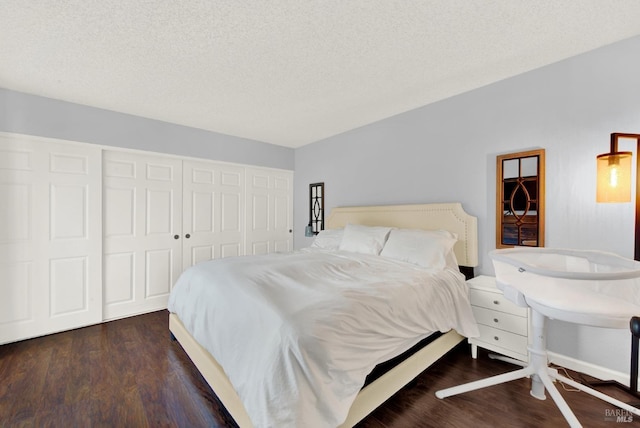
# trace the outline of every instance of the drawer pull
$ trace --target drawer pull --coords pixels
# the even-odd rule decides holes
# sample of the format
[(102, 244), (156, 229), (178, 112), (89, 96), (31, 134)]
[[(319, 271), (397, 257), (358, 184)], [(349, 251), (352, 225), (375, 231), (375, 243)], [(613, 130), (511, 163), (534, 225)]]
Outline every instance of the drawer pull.
[(499, 337), (495, 336), (494, 335), (494, 340), (497, 341), (499, 341)]
[(495, 318), (492, 320), (496, 323), (499, 323), (499, 320), (496, 318)]
[(500, 302), (498, 300), (494, 300), (493, 302), (495, 305), (499, 305)]

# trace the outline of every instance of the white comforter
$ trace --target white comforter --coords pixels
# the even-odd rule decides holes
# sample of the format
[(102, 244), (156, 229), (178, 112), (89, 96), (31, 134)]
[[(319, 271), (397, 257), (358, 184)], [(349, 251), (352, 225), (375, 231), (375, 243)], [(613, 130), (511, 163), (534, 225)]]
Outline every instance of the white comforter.
[(193, 337), (208, 350), (224, 369), (240, 397), (253, 423), (258, 427), (335, 427), (343, 422), (366, 377), (375, 365), (402, 352), (433, 332), (453, 330), (470, 337), (479, 335), (470, 307), (464, 277), (454, 270), (432, 271), (382, 257), (343, 252), (302, 251), (293, 253), (237, 257), (204, 262), (185, 271), (177, 282), (169, 299), (169, 310), (177, 314)]

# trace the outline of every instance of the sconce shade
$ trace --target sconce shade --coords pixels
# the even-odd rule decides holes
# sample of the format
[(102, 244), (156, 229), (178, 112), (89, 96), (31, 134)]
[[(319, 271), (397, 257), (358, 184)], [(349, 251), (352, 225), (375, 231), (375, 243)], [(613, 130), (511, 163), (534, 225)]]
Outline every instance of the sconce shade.
[(632, 186), (631, 172), (632, 152), (616, 152), (614, 153), (608, 153), (597, 156), (597, 189), (596, 198), (597, 202), (612, 203), (627, 202), (631, 202), (631, 184)]

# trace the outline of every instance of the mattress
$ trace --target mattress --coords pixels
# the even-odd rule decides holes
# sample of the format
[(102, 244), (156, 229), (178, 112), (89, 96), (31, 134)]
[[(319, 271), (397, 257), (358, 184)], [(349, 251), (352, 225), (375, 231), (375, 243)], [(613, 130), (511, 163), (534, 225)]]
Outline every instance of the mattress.
[(454, 269), (433, 270), (379, 256), (342, 252), (315, 251), (308, 249), (294, 253), (236, 257), (203, 262), (185, 271), (175, 285), (169, 300), (169, 310), (177, 315), (190, 333), (221, 365), (244, 405), (254, 425), (260, 427), (333, 427), (342, 423), (367, 376), (376, 365), (400, 354), (434, 332), (445, 332), (453, 329), (468, 337), (478, 336), (477, 327), (471, 311), (464, 276)]

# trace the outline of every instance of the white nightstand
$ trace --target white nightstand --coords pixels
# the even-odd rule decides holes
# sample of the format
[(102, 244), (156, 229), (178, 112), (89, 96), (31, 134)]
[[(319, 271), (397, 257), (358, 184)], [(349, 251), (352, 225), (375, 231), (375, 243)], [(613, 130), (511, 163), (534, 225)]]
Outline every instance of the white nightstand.
[(477, 359), (477, 346), (481, 347), (523, 362), (528, 362), (528, 348), (530, 333), (529, 309), (520, 307), (507, 300), (496, 286), (495, 278), (481, 275), (467, 281), (472, 309), (480, 331), (480, 337), (467, 339), (471, 345), (472, 357)]

